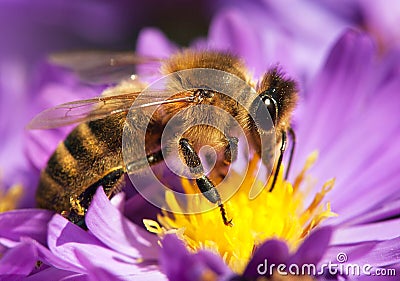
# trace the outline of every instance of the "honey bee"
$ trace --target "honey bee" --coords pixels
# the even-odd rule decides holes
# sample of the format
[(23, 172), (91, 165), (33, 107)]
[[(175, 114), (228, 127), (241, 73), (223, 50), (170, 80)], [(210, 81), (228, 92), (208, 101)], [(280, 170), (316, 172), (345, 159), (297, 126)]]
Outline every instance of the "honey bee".
[[(110, 94), (90, 99), (66, 103), (44, 111), (34, 118), (29, 125), (29, 129), (45, 129), (80, 123), (59, 145), (48, 161), (47, 166), (42, 170), (36, 196), (38, 207), (54, 210), (62, 214), (74, 223), (85, 227), (84, 217), (97, 188), (101, 185), (109, 198), (119, 192), (124, 182), (124, 173), (142, 169), (142, 161), (124, 162), (122, 148), (122, 136), (128, 113), (130, 108), (145, 87), (138, 82), (121, 92), (122, 85), (109, 89)], [(266, 71), (258, 83), (254, 83), (241, 59), (227, 52), (217, 51), (196, 51), (188, 49), (179, 52), (166, 59), (142, 58), (133, 54), (110, 54), (72, 55), (59, 59), (56, 63), (69, 67), (77, 71), (80, 76), (87, 80), (104, 76), (100, 82), (110, 77), (119, 79), (119, 75), (132, 74), (134, 64), (152, 62), (160, 63), (161, 74), (167, 75), (185, 70), (198, 69), (209, 69), (226, 72), (239, 78), (256, 92), (258, 99), (247, 101), (255, 115), (262, 111), (267, 111), (274, 128), (276, 142), (273, 148), (280, 151), (274, 170), (270, 192), (274, 188), (287, 144), (287, 132), (291, 135), (293, 142), (286, 177), (294, 150), (295, 136), (290, 124), (292, 112), (297, 102), (297, 84), (291, 79), (287, 79), (276, 67)], [(260, 135), (272, 129), (262, 123), (257, 125), (250, 115), (249, 111), (232, 98), (206, 87), (195, 87), (167, 97), (161, 92), (155, 92), (152, 99), (140, 104), (136, 113), (139, 121), (141, 112), (147, 107), (158, 106), (157, 110), (152, 116), (145, 132), (146, 148), (146, 164), (154, 165), (164, 160), (164, 154), (161, 148), (161, 137), (167, 123), (176, 114), (184, 109), (189, 109), (185, 116), (189, 119), (195, 117), (189, 112), (192, 107), (199, 104), (211, 105), (230, 113), (249, 138), (253, 150), (267, 164), (270, 153), (263, 156)], [(212, 126), (201, 124), (187, 129), (179, 138), (174, 140), (179, 152), (176, 156), (190, 171), (198, 188), (208, 200), (220, 208), (222, 219), (225, 225), (233, 225), (227, 215), (219, 193), (215, 187), (226, 175), (227, 168), (237, 158), (238, 148), (238, 138), (227, 135)], [(199, 153), (200, 147), (208, 145), (214, 148), (218, 155), (215, 167), (208, 176), (205, 171)], [(229, 122), (222, 118), (217, 122), (229, 127)], [(134, 141), (130, 150), (135, 154)], [(134, 136), (136, 128), (131, 128)]]

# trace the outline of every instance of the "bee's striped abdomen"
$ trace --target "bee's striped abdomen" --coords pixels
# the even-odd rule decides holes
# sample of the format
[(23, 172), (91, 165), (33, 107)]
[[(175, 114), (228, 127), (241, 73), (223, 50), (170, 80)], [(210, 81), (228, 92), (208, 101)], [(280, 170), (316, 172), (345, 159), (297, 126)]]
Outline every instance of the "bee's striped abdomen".
[(124, 115), (120, 116), (116, 115), (82, 124), (75, 128), (59, 146), (50, 158), (45, 169), (42, 171), (39, 186), (37, 192), (37, 200), (39, 207), (56, 210), (58, 212), (67, 211), (71, 209), (71, 199), (75, 199), (89, 187), (97, 182), (101, 182), (102, 178), (117, 167), (122, 167), (123, 165), (121, 148), (122, 144), (122, 133), (124, 121)]

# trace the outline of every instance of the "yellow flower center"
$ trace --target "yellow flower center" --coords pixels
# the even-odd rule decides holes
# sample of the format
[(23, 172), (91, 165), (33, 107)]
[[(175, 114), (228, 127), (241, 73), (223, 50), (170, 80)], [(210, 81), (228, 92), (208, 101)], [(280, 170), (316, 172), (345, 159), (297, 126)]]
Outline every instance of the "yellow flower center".
[[(233, 227), (225, 226), (222, 221), (220, 212), (218, 208), (203, 213), (187, 214), (169, 213), (163, 210), (157, 217), (158, 222), (150, 220), (143, 220), (148, 231), (155, 233), (161, 237), (167, 233), (174, 232), (185, 241), (187, 246), (191, 251), (195, 252), (201, 249), (208, 249), (220, 255), (231, 269), (237, 273), (242, 273), (250, 259), (256, 247), (267, 239), (276, 238), (286, 241), (290, 249), (294, 251), (311, 230), (327, 218), (337, 216), (331, 211), (329, 203), (322, 204), (323, 198), (333, 188), (334, 180), (327, 181), (323, 186), (320, 192), (316, 194), (309, 205), (305, 206), (304, 202), (308, 193), (300, 189), (307, 180), (306, 173), (317, 157), (317, 153), (312, 153), (308, 159), (303, 169), (297, 176), (293, 184), (284, 180), (282, 174), (280, 174), (273, 191), (269, 192), (270, 181), (266, 184), (255, 178), (255, 174), (259, 160), (255, 159), (251, 160), (247, 174), (238, 191), (224, 204), (229, 217), (233, 219)], [(182, 212), (193, 209), (194, 202), (188, 202), (187, 206), (179, 206), (172, 192), (166, 192), (166, 202), (169, 206), (180, 207)], [(264, 187), (262, 192), (254, 199), (248, 199), (249, 189), (254, 184)], [(237, 182), (242, 177), (236, 172), (219, 186), (223, 190), (224, 186)], [(186, 193), (193, 193), (197, 186), (184, 179), (183, 184)], [(195, 204), (207, 203), (205, 199)]]

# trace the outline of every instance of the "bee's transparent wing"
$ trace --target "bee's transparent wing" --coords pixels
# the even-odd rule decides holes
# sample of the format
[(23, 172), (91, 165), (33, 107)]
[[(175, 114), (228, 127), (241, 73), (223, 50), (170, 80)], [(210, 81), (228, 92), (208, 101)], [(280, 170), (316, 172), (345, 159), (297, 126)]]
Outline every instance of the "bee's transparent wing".
[(94, 84), (99, 84), (116, 83), (124, 79), (130, 78), (135, 72), (135, 65), (144, 64), (160, 63), (163, 59), (138, 55), (132, 52), (117, 52), (95, 51), (83, 51), (81, 52), (74, 52), (60, 53), (50, 56), (50, 62), (57, 65), (70, 69), (76, 73), (83, 81)]
[(38, 114), (27, 126), (28, 129), (50, 129), (82, 122), (85, 122), (104, 118), (110, 115), (135, 110), (141, 110), (141, 109), (153, 106), (157, 106), (168, 103), (181, 102), (188, 102), (192, 101), (193, 97), (191, 92), (183, 92), (178, 95), (180, 96), (171, 98), (171, 93), (164, 91), (147, 91), (144, 95), (139, 92), (109, 96), (102, 96), (84, 100), (74, 101), (62, 104), (46, 110)]

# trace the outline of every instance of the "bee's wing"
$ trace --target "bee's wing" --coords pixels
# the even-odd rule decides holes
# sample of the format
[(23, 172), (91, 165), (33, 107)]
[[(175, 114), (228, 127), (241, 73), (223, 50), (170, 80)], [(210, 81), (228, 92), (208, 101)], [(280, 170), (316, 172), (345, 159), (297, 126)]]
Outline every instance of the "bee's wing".
[(157, 106), (168, 103), (181, 102), (190, 102), (193, 100), (193, 96), (191, 92), (186, 92), (180, 93), (179, 97), (169, 98), (171, 95), (167, 95), (162, 91), (153, 91), (139, 96), (140, 92), (108, 96), (104, 96), (83, 100), (70, 102), (62, 104), (46, 110), (38, 114), (27, 126), (28, 129), (50, 129), (82, 122), (90, 121), (107, 117), (107, 116), (131, 110), (138, 110), (153, 106)]
[(140, 64), (160, 63), (163, 59), (138, 55), (132, 52), (117, 52), (95, 51), (84, 51), (82, 52), (74, 52), (60, 53), (50, 56), (50, 62), (57, 65), (70, 69), (76, 73), (83, 81), (96, 84), (116, 83), (123, 79), (130, 78), (135, 71), (135, 65)]

